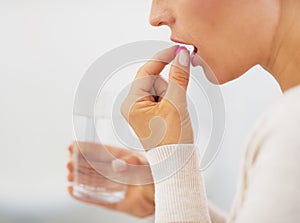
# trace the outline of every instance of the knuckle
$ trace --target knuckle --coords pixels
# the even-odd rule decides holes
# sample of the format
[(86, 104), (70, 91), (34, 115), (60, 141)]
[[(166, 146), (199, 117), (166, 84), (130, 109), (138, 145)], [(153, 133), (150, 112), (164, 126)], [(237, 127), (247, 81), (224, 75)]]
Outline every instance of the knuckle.
[(131, 109), (128, 113), (128, 121), (130, 121), (130, 123), (136, 119), (138, 115), (138, 114), (135, 109)]
[(70, 172), (73, 168), (73, 166), (71, 162), (68, 162), (67, 167), (67, 168)]
[(178, 83), (179, 85), (186, 86), (189, 82), (189, 76), (187, 76), (187, 75), (180, 72), (176, 72), (172, 75), (172, 79)]
[(120, 112), (123, 117), (127, 120), (128, 120), (128, 102), (127, 97), (123, 102), (120, 107)]
[(146, 73), (147, 74), (148, 73), (146, 67), (145, 63), (143, 66), (142, 66), (138, 69), (137, 74), (142, 75), (140, 74), (145, 74)]

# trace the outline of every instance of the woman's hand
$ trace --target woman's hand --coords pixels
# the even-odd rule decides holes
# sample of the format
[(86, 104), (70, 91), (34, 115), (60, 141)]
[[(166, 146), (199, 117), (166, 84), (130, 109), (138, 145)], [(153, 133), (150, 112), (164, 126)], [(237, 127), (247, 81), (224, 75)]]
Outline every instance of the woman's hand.
[[(190, 60), (189, 52), (186, 48), (175, 46), (160, 52), (154, 56), (153, 60), (148, 62), (140, 68), (132, 84), (130, 91), (121, 108), (121, 112), (133, 129), (139, 138), (143, 146), (146, 151), (158, 146), (170, 144), (193, 144), (193, 132), (187, 107), (186, 92), (189, 80)], [(159, 75), (168, 63), (172, 62), (169, 74), (169, 81), (167, 84)]]
[[(148, 185), (140, 186), (136, 186), (128, 185), (125, 196), (124, 200), (120, 202), (112, 204), (97, 202), (91, 200), (78, 198), (73, 193), (73, 187), (71, 186), (68, 187), (68, 191), (72, 197), (80, 201), (87, 203), (96, 205), (113, 210), (122, 212), (138, 217), (145, 217), (150, 215), (154, 213), (154, 207), (155, 209), (154, 200), (154, 187), (152, 183)], [(147, 161), (141, 154), (137, 153), (127, 150), (119, 148), (106, 146), (106, 148), (110, 150), (111, 154), (116, 158), (124, 161), (128, 164), (139, 165), (149, 165)], [(74, 166), (72, 158), (76, 143), (69, 146), (70, 156), (67, 166), (69, 172), (68, 179), (69, 183), (74, 181)], [(122, 168), (118, 168), (115, 170), (116, 172), (120, 171), (126, 174), (127, 168), (123, 166)], [(149, 168), (149, 174), (150, 172), (150, 166)]]
[[(189, 144), (193, 143), (193, 133), (187, 106), (186, 95), (186, 91), (189, 80), (190, 57), (189, 53), (186, 49), (182, 49), (178, 55), (174, 52), (179, 48), (175, 46), (162, 51), (155, 55), (153, 59), (140, 68), (133, 83), (130, 91), (122, 106), (121, 111), (136, 133), (146, 150), (162, 145), (171, 144)], [(124, 200), (118, 203), (112, 204), (97, 202), (91, 200), (78, 198), (73, 195), (73, 189), (71, 185), (68, 189), (71, 196), (78, 200), (139, 217), (145, 217), (154, 213), (155, 206), (154, 201), (154, 186), (151, 184), (143, 186), (128, 186)], [(141, 154), (130, 151), (114, 147), (107, 147), (110, 151), (117, 159), (122, 160), (129, 164), (140, 165), (149, 165), (146, 159)], [(67, 165), (69, 170), (68, 181), (74, 182), (74, 168), (72, 158), (75, 144), (69, 147), (70, 154), (70, 159)], [(167, 84), (160, 76), (161, 72), (167, 64), (173, 62), (169, 74), (169, 81)], [(126, 168), (122, 168), (120, 171), (126, 172)], [(151, 172), (149, 166), (149, 173)]]

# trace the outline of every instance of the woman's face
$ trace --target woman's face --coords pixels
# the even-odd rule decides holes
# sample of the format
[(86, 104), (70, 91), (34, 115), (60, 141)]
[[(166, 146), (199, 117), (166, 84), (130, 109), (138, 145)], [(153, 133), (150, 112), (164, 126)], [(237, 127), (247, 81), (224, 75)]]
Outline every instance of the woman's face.
[[(170, 27), (172, 33), (171, 39), (176, 42), (193, 45), (198, 49), (197, 53), (202, 59), (202, 63), (197, 64), (203, 66), (208, 79), (215, 83), (224, 83), (236, 78), (241, 75), (253, 66), (261, 63), (265, 60), (271, 45), (273, 34), (276, 26), (278, 13), (277, 0), (176, 0), (153, 0), (150, 18), (151, 25), (155, 26), (166, 25)], [(215, 75), (217, 81), (213, 76)], [(211, 68), (210, 70), (207, 65)]]

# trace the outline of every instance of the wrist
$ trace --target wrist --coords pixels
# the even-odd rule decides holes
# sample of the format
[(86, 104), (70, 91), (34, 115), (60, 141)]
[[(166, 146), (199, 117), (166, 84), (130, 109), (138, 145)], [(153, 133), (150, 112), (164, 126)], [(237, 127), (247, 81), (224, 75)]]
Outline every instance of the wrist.
[(185, 166), (191, 161), (194, 163), (199, 161), (193, 160), (197, 158), (196, 152), (196, 148), (194, 144), (171, 144), (157, 147), (147, 152), (146, 155), (150, 165), (154, 182), (157, 183), (161, 182), (169, 178), (175, 174)]

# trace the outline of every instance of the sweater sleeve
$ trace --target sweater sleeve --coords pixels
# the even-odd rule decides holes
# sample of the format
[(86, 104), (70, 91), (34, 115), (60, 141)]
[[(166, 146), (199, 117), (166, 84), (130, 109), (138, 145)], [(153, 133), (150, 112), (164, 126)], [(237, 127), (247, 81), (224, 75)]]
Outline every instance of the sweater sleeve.
[[(279, 130), (277, 135), (275, 131), (271, 136), (264, 138), (264, 143), (258, 144), (255, 143), (255, 148), (244, 164), (245, 169), (242, 181), (241, 193), (237, 194), (237, 201), (228, 220), (216, 209), (208, 205), (202, 174), (197, 167), (198, 160), (192, 145), (169, 145), (156, 148), (148, 152), (147, 156), (151, 165), (151, 169), (155, 182), (155, 200), (156, 204), (155, 223), (185, 222), (208, 223), (223, 223), (227, 222), (242, 223), (261, 223), (270, 222), (274, 223), (289, 222), (299, 222), (300, 218), (300, 212), (296, 209), (300, 207), (300, 197), (298, 191), (300, 187), (300, 168), (298, 168), (300, 153), (300, 141), (297, 137), (297, 134), (293, 134)], [(171, 155), (174, 150), (179, 150), (181, 154), (191, 154), (185, 163), (179, 158), (175, 158), (176, 164), (164, 161), (172, 156)], [(170, 169), (177, 170), (171, 174)], [(157, 163), (164, 164), (157, 166)]]
[(211, 223), (211, 219), (210, 214), (215, 214), (213, 218), (219, 220), (215, 222), (224, 222), (222, 217), (209, 209), (202, 175), (198, 167), (198, 157), (194, 145), (188, 144), (181, 144), (177, 145), (168, 145), (155, 148), (147, 152), (147, 157), (151, 166), (152, 173), (155, 183), (155, 200), (156, 204), (155, 223), (182, 222), (188, 222)]

